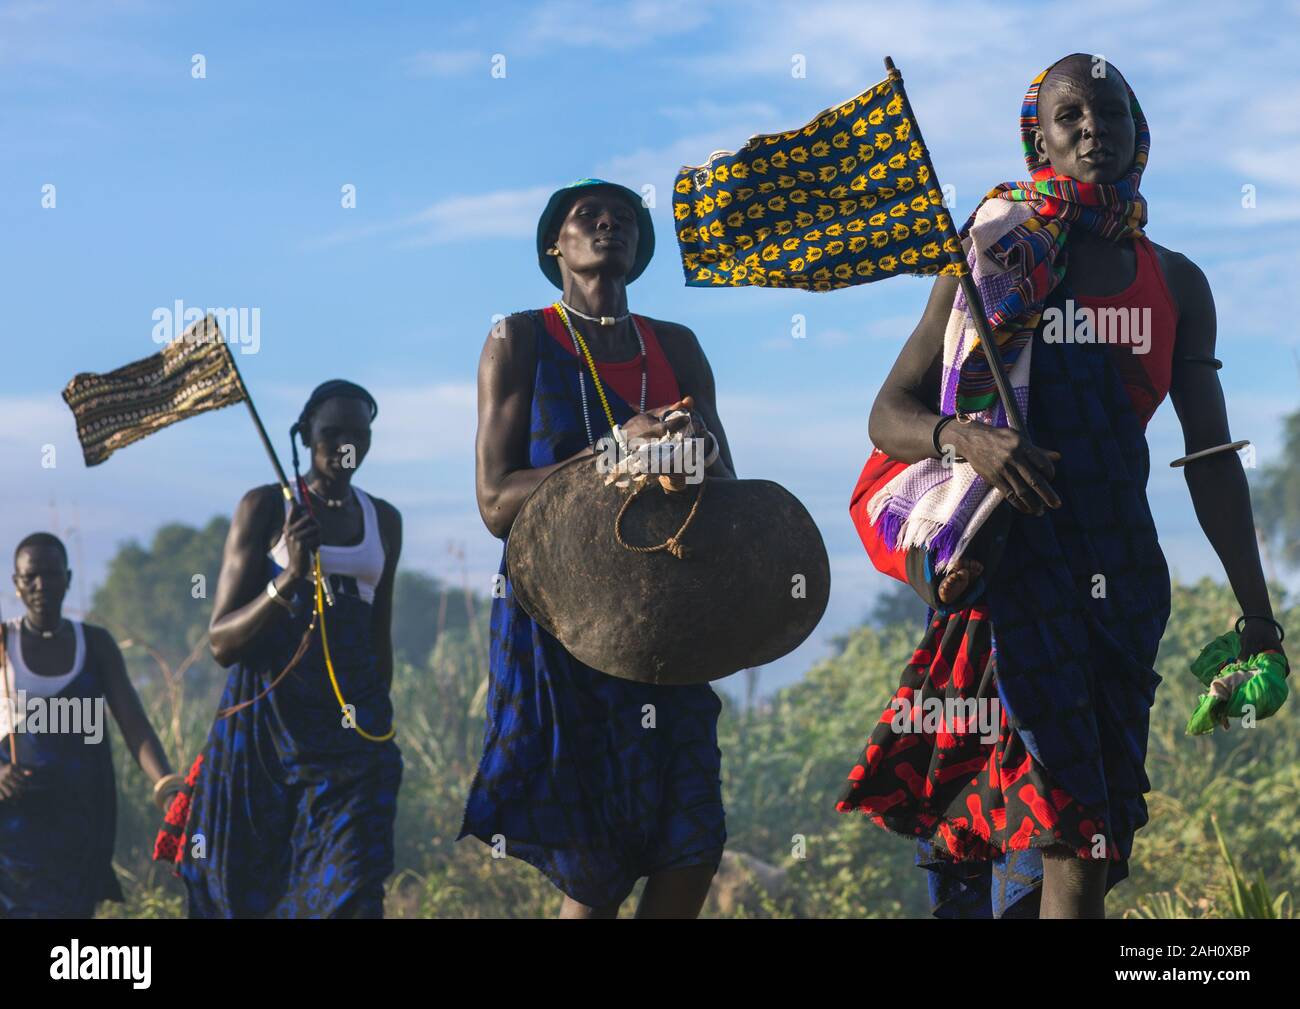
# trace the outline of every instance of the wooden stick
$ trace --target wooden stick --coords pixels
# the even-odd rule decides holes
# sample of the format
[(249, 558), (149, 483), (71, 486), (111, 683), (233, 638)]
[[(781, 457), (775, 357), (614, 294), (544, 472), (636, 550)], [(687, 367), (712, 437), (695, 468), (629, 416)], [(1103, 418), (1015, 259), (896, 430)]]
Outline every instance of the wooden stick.
[[(229, 345), (222, 338), (221, 343), (226, 353), (248, 410), (264, 448), (276, 472), (283, 496), (286, 501), (295, 501), (294, 494), (283, 467), (264, 427)], [(323, 588), (327, 603), (332, 607), (334, 603), (334, 598), (327, 578), (325, 578)], [(212, 319), (212, 326), (220, 337), (220, 329)], [(319, 557), (318, 550), (315, 556)]]
[[(996, 340), (988, 323), (985, 307), (962, 252), (959, 234), (952, 219), (952, 214), (944, 214), (949, 224), (943, 231), (945, 240), (954, 238), (957, 251), (949, 253), (950, 261), (959, 266), (959, 283), (966, 299), (999, 396), (1007, 416), (1009, 428), (1027, 436), (1023, 416), (1011, 388)], [(916, 141), (921, 145), (934, 188), (942, 190), (928, 150), (923, 140), (918, 122), (912, 110), (904, 88), (902, 76), (895, 66), (891, 58), (887, 56), (884, 61), (891, 87), (902, 103), (905, 116), (911, 121)]]
[[(223, 338), (221, 343), (225, 351), (246, 405), (260, 439), (276, 473), (284, 498), (291, 501), (294, 497), (289, 481), (261, 420), (253, 400), (243, 379), (234, 356)], [(217, 332), (220, 337), (219, 326)], [(215, 319), (212, 324), (216, 326)]]

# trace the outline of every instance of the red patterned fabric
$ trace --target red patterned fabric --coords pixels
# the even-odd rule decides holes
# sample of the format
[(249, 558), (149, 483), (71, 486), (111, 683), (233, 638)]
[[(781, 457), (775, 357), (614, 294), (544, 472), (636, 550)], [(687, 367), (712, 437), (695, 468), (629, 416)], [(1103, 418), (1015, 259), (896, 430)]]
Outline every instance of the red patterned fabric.
[(163, 824), (156, 837), (152, 860), (179, 865), (182, 860), (186, 841), (186, 828), (189, 817), (192, 793), (197, 783), (204, 756), (200, 754), (194, 762), (181, 789), (172, 796), (164, 816)]
[[(861, 811), (882, 828), (931, 841), (939, 857), (956, 861), (985, 860), (1004, 852), (1064, 843), (1083, 859), (1097, 857), (1094, 847), (1099, 836), (1110, 836), (1102, 815), (1087, 809), (1053, 785), (1009, 723), (999, 700), (987, 610), (978, 605), (946, 617), (935, 617), (903, 673), (901, 684), (871, 733), (859, 763), (850, 771), (849, 786), (836, 806), (840, 812)], [(946, 702), (974, 701), (997, 719), (996, 741), (983, 740), (977, 715), (967, 723), (960, 716), (956, 722), (927, 715), (927, 700)], [(1129, 855), (1110, 846), (1103, 857), (1121, 860)]]

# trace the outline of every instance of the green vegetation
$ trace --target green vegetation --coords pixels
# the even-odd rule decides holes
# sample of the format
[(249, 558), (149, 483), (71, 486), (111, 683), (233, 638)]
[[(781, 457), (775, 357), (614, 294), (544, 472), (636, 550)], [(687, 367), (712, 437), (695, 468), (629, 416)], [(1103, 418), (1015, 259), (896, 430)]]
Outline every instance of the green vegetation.
[(1252, 495), (1262, 544), (1268, 552), (1265, 557), (1275, 554), (1280, 564), (1293, 569), (1300, 569), (1300, 468), (1294, 460), (1300, 459), (1300, 410), (1285, 418), (1283, 425), (1283, 448), (1278, 461), (1262, 469)]
[[(923, 873), (912, 866), (912, 843), (833, 809), (838, 793), (919, 634), (916, 622), (889, 622), (885, 614), (908, 612), (901, 600), (837, 642), (832, 656), (812, 667), (802, 681), (756, 703), (727, 702), (720, 726), (730, 851), (750, 857), (728, 861), (727, 884), (710, 902), (708, 913), (736, 917), (910, 917), (928, 914)], [(1182, 732), (1199, 687), (1186, 668), (1203, 643), (1232, 624), (1237, 608), (1225, 586), (1207, 580), (1174, 589), (1174, 610), (1157, 665), (1164, 678), (1153, 713), (1148, 759), (1150, 823), (1139, 834), (1131, 877), (1110, 896), (1110, 913), (1142, 917), (1288, 917), (1300, 869), (1300, 829), (1292, 812), (1300, 801), (1300, 709), (1293, 703), (1256, 728), (1191, 739)], [(399, 805), (396, 874), (389, 883), (390, 916), (537, 916), (555, 913), (560, 896), (534, 869), (510, 859), (495, 860), (477, 840), (456, 843), (463, 803), (479, 757), (487, 660), (487, 601), (423, 575), (404, 572), (398, 582), (395, 699), (406, 772)], [(213, 587), (225, 523), (215, 520), (202, 530), (168, 525), (148, 548), (124, 546), (96, 600), (95, 618), (122, 639), (134, 679), (177, 767), (186, 768), (203, 743), (224, 677), (200, 647), (209, 602), (190, 593), (194, 572), (206, 572)], [(158, 817), (142, 775), (118, 744), (120, 801), (118, 859), (128, 903), (103, 906), (101, 914), (159, 918), (184, 914), (183, 889), (166, 868), (149, 862)], [(1291, 608), (1282, 622), (1300, 627), (1300, 608)]]

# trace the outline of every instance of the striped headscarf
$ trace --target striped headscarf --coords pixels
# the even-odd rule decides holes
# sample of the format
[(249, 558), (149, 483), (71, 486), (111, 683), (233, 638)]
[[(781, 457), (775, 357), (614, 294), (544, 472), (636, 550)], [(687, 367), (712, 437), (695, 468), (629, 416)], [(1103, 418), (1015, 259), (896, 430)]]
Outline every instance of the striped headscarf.
[[(1148, 159), (1150, 136), (1148, 124), (1136, 97), (1122, 76), (1135, 125), (1135, 154), (1126, 174), (1114, 184), (1083, 183), (1055, 172), (1050, 163), (1038, 153), (1035, 144), (1040, 86), (1059, 61), (1036, 75), (1022, 102), (1020, 129), (1025, 159), (1033, 181), (1004, 182), (991, 189), (980, 202), (997, 199), (1030, 203), (1035, 214), (991, 245), (987, 253), (1018, 278), (997, 300), (985, 305), (990, 326), (994, 331), (1006, 369), (1010, 369), (1038, 325), (1044, 302), (1066, 273), (1066, 242), (1071, 226), (1079, 226), (1114, 242), (1140, 236), (1147, 219), (1147, 204), (1138, 187)], [(963, 413), (975, 413), (993, 406), (997, 391), (983, 353), (969, 353), (962, 364), (955, 406)], [(967, 238), (979, 206), (960, 231)]]

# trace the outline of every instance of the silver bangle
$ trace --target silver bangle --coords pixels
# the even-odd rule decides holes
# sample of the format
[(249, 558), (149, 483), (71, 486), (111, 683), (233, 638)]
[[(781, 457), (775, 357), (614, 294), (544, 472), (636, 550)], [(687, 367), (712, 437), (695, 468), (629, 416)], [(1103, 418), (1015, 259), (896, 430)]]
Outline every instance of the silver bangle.
[(1251, 444), (1248, 440), (1242, 440), (1231, 443), (1227, 443), (1188, 454), (1171, 462), (1170, 466), (1174, 468), (1185, 466), (1187, 463), (1228, 451), (1236, 451)]
[(158, 808), (165, 813), (171, 796), (175, 791), (179, 791), (184, 785), (186, 780), (182, 775), (173, 772), (162, 776), (154, 784), (152, 791), (153, 801)]
[(708, 438), (712, 440), (712, 447), (711, 451), (707, 452), (703, 464), (704, 469), (707, 469), (715, 463), (720, 454), (720, 447), (717, 437), (710, 431), (704, 432)]
[(266, 594), (279, 605), (286, 609), (291, 614), (295, 614), (296, 610), (292, 602), (280, 593), (273, 580), (267, 582), (266, 590)]

